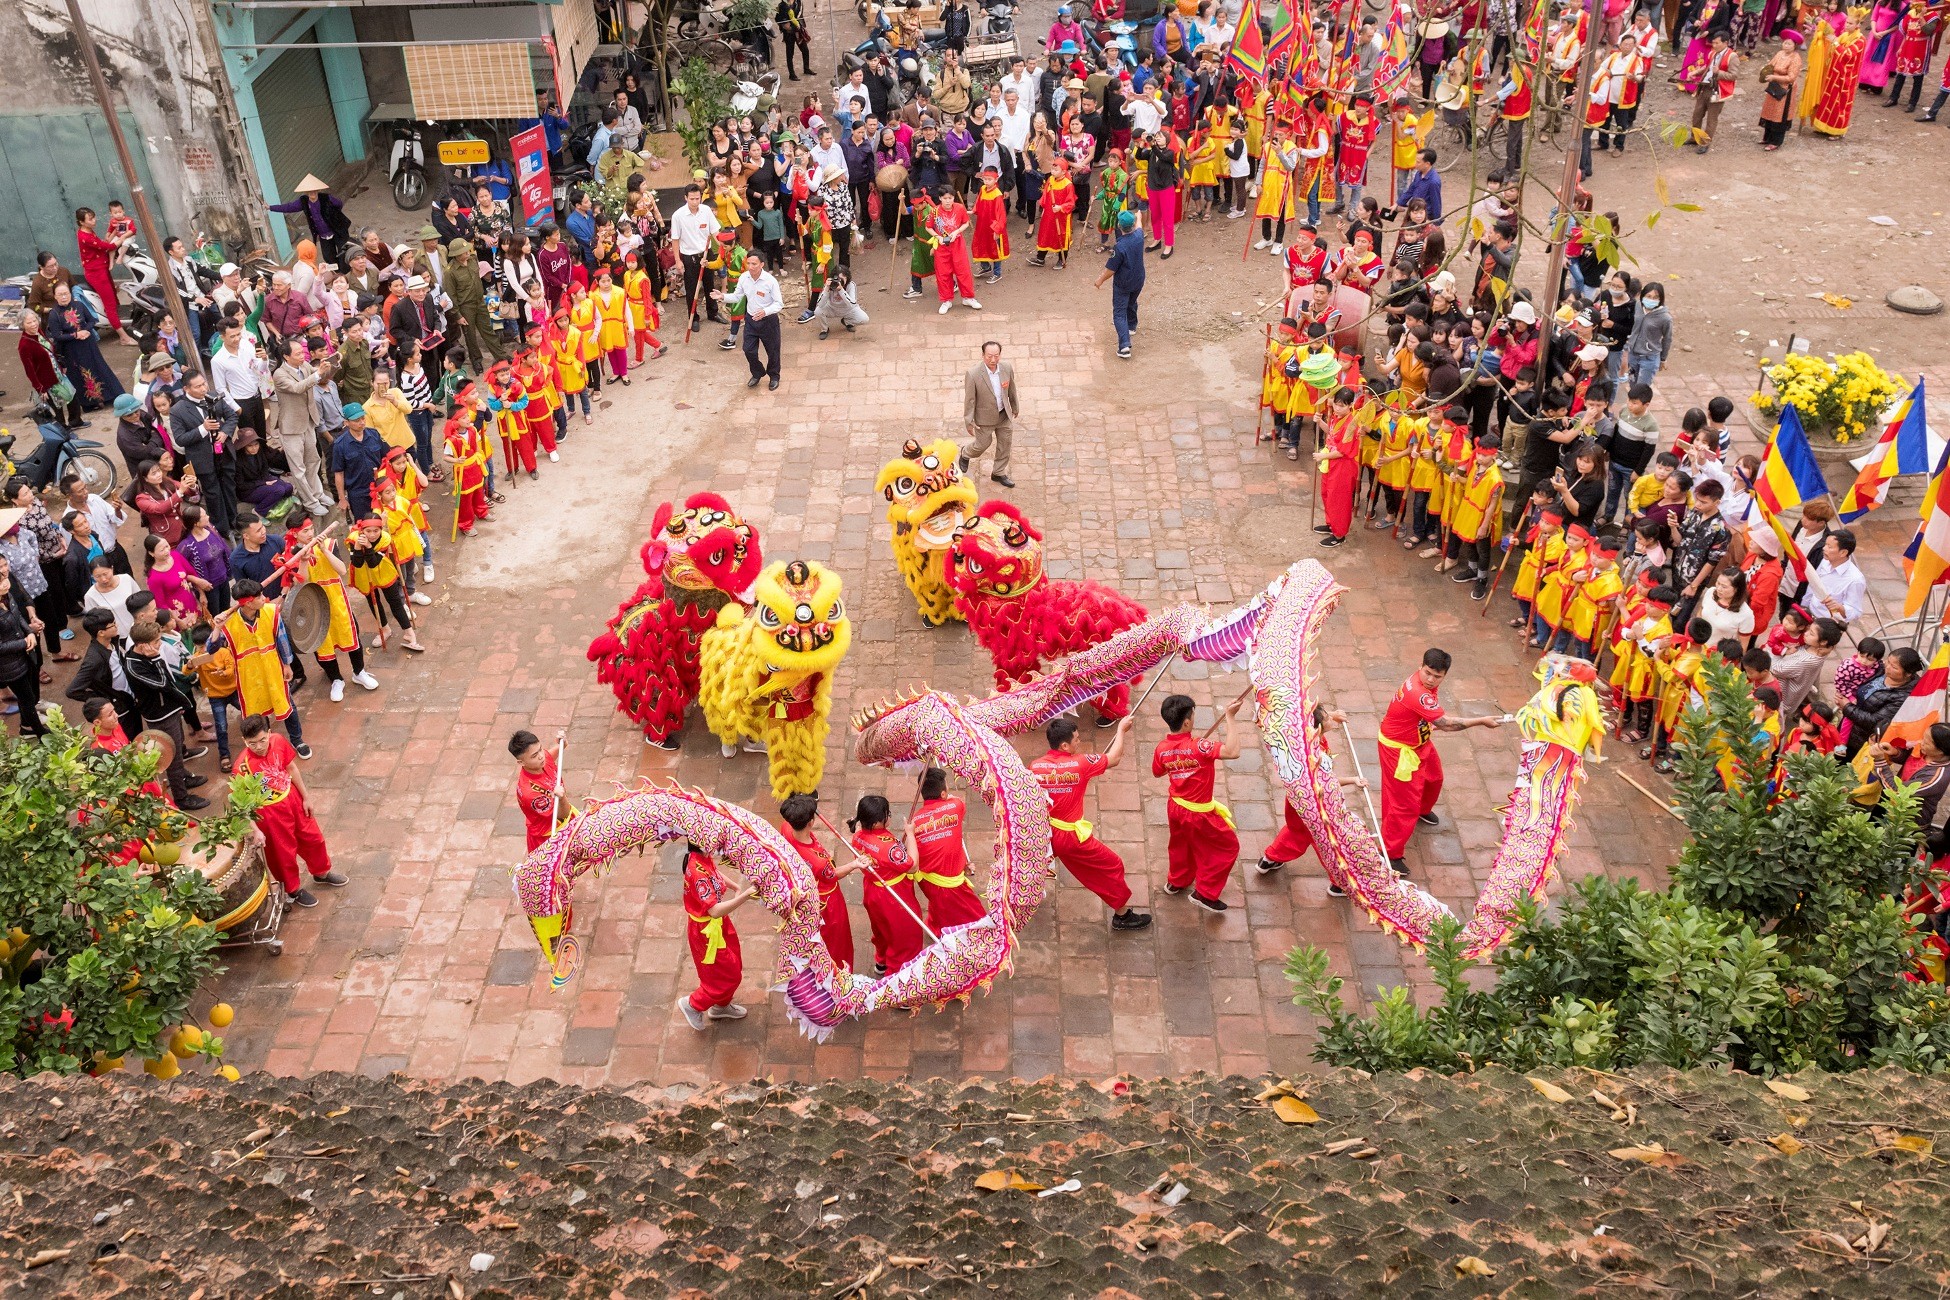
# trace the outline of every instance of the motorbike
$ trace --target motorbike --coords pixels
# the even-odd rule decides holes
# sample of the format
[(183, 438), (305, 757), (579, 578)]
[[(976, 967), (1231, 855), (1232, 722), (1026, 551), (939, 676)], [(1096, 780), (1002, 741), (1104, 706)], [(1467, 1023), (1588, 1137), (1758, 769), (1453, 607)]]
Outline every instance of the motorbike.
[(1020, 6), (1007, 0), (992, 0), (981, 7), (986, 23), (985, 38), (998, 38), (1012, 35), (1014, 31), (1014, 22)]
[[(71, 471), (80, 476), (90, 493), (104, 496), (116, 487), (119, 473), (115, 461), (101, 451), (103, 444), (75, 436), (52, 411), (42, 406), (35, 412), (42, 441), (32, 454), (16, 465), (16, 472), (27, 480), (38, 495)], [(0, 428), (0, 458), (9, 457), (17, 438), (11, 432)]]
[(391, 138), (387, 175), (396, 206), (403, 210), (416, 210), (426, 201), (428, 188), (423, 131), (419, 122), (410, 119), (391, 123)]
[(730, 101), (733, 112), (738, 115), (762, 115), (777, 101), (780, 78), (776, 71), (763, 73), (756, 81), (740, 81)]

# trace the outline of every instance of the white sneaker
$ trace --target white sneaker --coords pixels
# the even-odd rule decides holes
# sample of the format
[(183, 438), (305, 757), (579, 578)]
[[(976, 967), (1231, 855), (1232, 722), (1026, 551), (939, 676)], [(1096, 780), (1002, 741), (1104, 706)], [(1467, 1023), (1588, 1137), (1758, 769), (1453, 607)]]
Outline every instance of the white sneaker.
[(548, 454), (548, 460), (551, 462), (559, 462), (559, 453), (555, 451), (550, 451)]
[(1274, 243), (1269, 248), (1270, 255), (1277, 258), (1283, 255), (1284, 250), (1282, 244)]
[(1263, 238), (1256, 241), (1253, 245), (1254, 250), (1264, 250), (1268, 248), (1271, 242), (1270, 240)]
[(435, 573), (434, 566), (430, 563), (423, 563), (421, 569), (421, 581), (429, 583), (435, 581)]
[(369, 691), (378, 689), (380, 682), (368, 671), (363, 671), (353, 675), (352, 680), (358, 683), (363, 688)]
[(736, 757), (739, 751), (737, 747), (731, 744), (721, 743), (720, 749), (721, 753), (721, 757), (728, 760)]
[(979, 311), (983, 309), (982, 304), (977, 300), (970, 298), (965, 298), (962, 303), (966, 308)]
[(766, 746), (761, 741), (747, 739), (742, 742), (742, 748), (744, 752), (762, 754), (767, 752)]
[(952, 301), (943, 301), (939, 307), (938, 314), (946, 315), (951, 309), (952, 305)]
[(329, 698), (333, 702), (339, 702), (343, 700), (345, 689), (344, 679), (335, 679), (330, 682)]
[(748, 1013), (745, 1007), (734, 1002), (729, 1004), (709, 1008), (705, 1013), (706, 1017), (711, 1020), (736, 1020), (745, 1018)]
[(416, 591), (409, 596), (410, 603), (421, 606), (426, 606), (431, 604), (430, 598), (423, 593)]

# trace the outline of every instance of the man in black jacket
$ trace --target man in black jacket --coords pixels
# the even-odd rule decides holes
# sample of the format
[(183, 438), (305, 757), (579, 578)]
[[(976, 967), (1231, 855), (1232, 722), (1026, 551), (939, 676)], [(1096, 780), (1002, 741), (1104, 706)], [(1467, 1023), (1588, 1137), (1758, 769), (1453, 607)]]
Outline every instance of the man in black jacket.
[(430, 285), (423, 277), (415, 275), (406, 280), (406, 294), (394, 306), (387, 324), (393, 356), (402, 358), (406, 355), (408, 342), (419, 341), (423, 348), (423, 366), (428, 374), (440, 374), (441, 357), (445, 347), (444, 319), (438, 304), (430, 299)]
[(998, 190), (1006, 196), (1015, 194), (1017, 165), (1014, 152), (1000, 142), (1000, 123), (992, 119), (983, 125), (979, 140), (967, 156), (970, 175), (979, 176), (985, 169), (994, 168), (998, 174)]
[(965, 50), (972, 23), (971, 12), (962, 0), (950, 0), (940, 12), (944, 46), (959, 53)]
[(234, 469), (228, 445), (237, 425), (238, 411), (227, 399), (210, 391), (208, 380), (201, 372), (193, 372), (186, 380), (183, 396), (170, 410), (172, 438), (193, 467), (203, 487), (211, 525), (228, 538), (234, 519)]
[(142, 729), (141, 715), (131, 692), (113, 614), (105, 609), (90, 609), (82, 617), (82, 628), (90, 644), (65, 692), (66, 697), (84, 704), (91, 698), (107, 699), (114, 707), (125, 735), (131, 737)]
[(869, 58), (864, 74), (864, 84), (868, 94), (870, 107), (873, 115), (884, 123), (890, 121), (890, 108), (895, 81), (885, 54), (876, 52)]
[(143, 728), (161, 731), (171, 739), (173, 751), (166, 775), (174, 804), (188, 812), (208, 807), (208, 800), (191, 792), (207, 781), (206, 776), (189, 774), (184, 763), (207, 753), (207, 747), (189, 748), (183, 723), (184, 713), (193, 707), (172, 669), (161, 656), (161, 630), (157, 623), (145, 617), (134, 624), (123, 663)]
[(41, 644), (42, 628), (25, 599), (6, 573), (0, 571), (0, 685), (12, 693), (18, 707), (21, 736), (45, 736), (48, 730), (40, 712), (39, 682), (40, 662), (35, 652)]

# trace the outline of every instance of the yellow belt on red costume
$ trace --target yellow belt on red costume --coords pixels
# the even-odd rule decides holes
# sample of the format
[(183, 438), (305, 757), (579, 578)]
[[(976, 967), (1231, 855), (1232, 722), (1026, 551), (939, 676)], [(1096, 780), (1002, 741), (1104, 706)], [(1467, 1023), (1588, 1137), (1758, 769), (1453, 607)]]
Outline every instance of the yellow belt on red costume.
[(1383, 736), (1378, 736), (1379, 742), (1383, 747), (1392, 747), (1398, 751), (1395, 767), (1392, 774), (1394, 779), (1402, 781), (1411, 780), (1420, 768), (1419, 745), (1411, 745)]
[(701, 964), (715, 964), (718, 952), (726, 946), (724, 938), (724, 918), (709, 916), (701, 917), (685, 913), (690, 921), (702, 926), (706, 939), (706, 950)]
[(1067, 822), (1053, 818), (1049, 819), (1052, 828), (1069, 832), (1081, 843), (1089, 840), (1093, 833), (1093, 826), (1090, 821), (1081, 819), (1074, 822)]
[(946, 876), (917, 870), (910, 874), (910, 879), (940, 888), (949, 889), (961, 887), (969, 884), (965, 871), (951, 876)]
[(1216, 800), (1212, 800), (1200, 803), (1187, 800), (1173, 795), (1170, 802), (1188, 811), (1196, 813), (1210, 813), (1215, 812), (1230, 826), (1235, 826), (1233, 815), (1225, 804)]

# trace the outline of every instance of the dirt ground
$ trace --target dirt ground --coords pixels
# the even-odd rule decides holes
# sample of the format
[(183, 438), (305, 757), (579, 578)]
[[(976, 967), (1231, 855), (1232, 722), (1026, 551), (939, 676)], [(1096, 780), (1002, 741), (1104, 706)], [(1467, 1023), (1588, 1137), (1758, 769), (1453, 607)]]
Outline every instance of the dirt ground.
[(1349, 1295), (1592, 1296), (1609, 1294), (1914, 1296), (1940, 1291), (1950, 1273), (1943, 1193), (1928, 1146), (1950, 1123), (1941, 1089), (1905, 1073), (1803, 1077), (1777, 1095), (1755, 1078), (1707, 1072), (1553, 1076), (1555, 1103), (1523, 1078), (1494, 1070), (1474, 1077), (1330, 1075), (1308, 1081), (1318, 1124), (1288, 1127), (1256, 1100), (1262, 1081), (1197, 1075), (1173, 1082), (752, 1085), (592, 1092), (550, 1084), (426, 1086), (334, 1076), (206, 1086), (0, 1080), (1, 1294), (28, 1296), (484, 1297), (929, 1296), (1345, 1296)]

